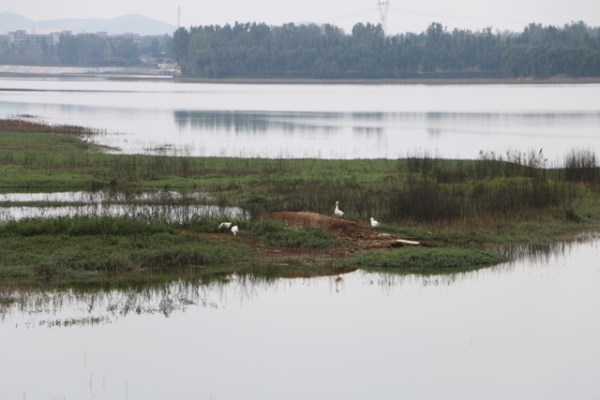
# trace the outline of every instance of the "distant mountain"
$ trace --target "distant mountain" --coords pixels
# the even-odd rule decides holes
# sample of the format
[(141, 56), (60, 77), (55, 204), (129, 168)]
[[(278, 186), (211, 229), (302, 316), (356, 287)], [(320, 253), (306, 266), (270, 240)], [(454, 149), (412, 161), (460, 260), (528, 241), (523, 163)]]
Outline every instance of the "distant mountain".
[(35, 22), (29, 19), (18, 14), (7, 12), (0, 12), (0, 34), (6, 34), (6, 32), (15, 30), (20, 29), (30, 30), (34, 26)]
[(34, 21), (15, 13), (5, 12), (0, 12), (0, 34), (5, 34), (10, 31), (21, 30), (44, 32), (52, 32), (68, 30), (77, 33), (88, 32), (86, 33), (106, 32), (109, 34), (133, 33), (143, 35), (155, 35), (172, 34), (176, 28), (175, 26), (164, 22), (137, 14), (132, 14), (110, 19), (58, 19), (38, 21)]

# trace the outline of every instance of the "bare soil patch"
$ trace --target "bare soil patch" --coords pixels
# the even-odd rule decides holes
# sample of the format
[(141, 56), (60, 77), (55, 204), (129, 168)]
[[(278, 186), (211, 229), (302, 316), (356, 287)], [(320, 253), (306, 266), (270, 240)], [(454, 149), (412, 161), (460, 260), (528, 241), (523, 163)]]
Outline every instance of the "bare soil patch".
[(317, 227), (334, 234), (342, 238), (344, 242), (344, 249), (346, 254), (356, 254), (366, 250), (375, 249), (390, 249), (399, 245), (397, 239), (404, 239), (399, 235), (379, 231), (368, 226), (351, 221), (311, 212), (274, 212), (271, 216), (275, 219), (282, 220), (287, 226), (297, 229), (313, 227)]
[[(247, 234), (242, 230), (237, 236), (233, 236), (229, 231), (211, 234), (203, 233), (199, 236), (216, 240), (226, 240), (244, 243), (254, 248), (263, 261), (280, 265), (297, 264), (313, 265), (343, 258), (355, 256), (367, 251), (389, 251), (407, 244), (397, 241), (406, 238), (400, 235), (381, 231), (371, 228), (369, 223), (361, 224), (356, 222), (328, 216), (312, 212), (293, 212), (284, 211), (271, 213), (270, 218), (283, 221), (288, 229), (320, 228), (342, 239), (339, 245), (325, 249), (280, 247), (269, 245), (253, 236)], [(348, 272), (356, 268), (341, 267), (334, 273)]]

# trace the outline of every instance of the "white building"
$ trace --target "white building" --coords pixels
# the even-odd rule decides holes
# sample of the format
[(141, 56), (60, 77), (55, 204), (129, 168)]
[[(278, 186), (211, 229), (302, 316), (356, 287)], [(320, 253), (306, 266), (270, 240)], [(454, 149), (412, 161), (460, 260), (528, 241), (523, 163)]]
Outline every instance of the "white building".
[(8, 32), (8, 36), (10, 43), (19, 44), (28, 43), (26, 42), (35, 43), (45, 42), (49, 45), (57, 45), (59, 42), (61, 36), (66, 35), (71, 35), (71, 31), (54, 32), (45, 34), (37, 33), (28, 33), (24, 30), (18, 30), (13, 32)]

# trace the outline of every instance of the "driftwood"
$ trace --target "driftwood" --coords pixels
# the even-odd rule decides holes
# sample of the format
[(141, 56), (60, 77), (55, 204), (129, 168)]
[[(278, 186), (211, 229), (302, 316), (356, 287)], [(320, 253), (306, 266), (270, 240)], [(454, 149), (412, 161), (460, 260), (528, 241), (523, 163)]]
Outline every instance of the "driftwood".
[(403, 239), (396, 239), (392, 244), (391, 246), (394, 247), (400, 247), (408, 245), (413, 246), (418, 246), (422, 245), (422, 243), (418, 241), (409, 240)]

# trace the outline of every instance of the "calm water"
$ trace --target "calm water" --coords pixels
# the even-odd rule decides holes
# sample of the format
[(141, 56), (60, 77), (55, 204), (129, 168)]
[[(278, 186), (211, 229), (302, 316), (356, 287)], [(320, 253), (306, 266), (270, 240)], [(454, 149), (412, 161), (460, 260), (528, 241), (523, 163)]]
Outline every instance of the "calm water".
[(171, 81), (133, 81), (34, 79), (0, 79), (0, 117), (28, 114), (53, 123), (68, 123), (107, 129), (109, 133), (97, 139), (100, 143), (121, 148), (124, 152), (254, 157), (393, 158), (425, 153), (444, 157), (477, 158), (480, 151), (525, 151), (542, 149), (550, 162), (561, 162), (569, 149), (590, 149), (600, 154), (600, 85), (259, 85), (175, 83)]
[(282, 279), (268, 284), (235, 278), (226, 284), (199, 285), (179, 282), (157, 289), (95, 293), (17, 291), (1, 287), (0, 296), (14, 300), (0, 305), (1, 374), (0, 399), (154, 399), (177, 398), (210, 399), (486, 399), (595, 400), (600, 398), (600, 289), (599, 240), (560, 247), (552, 253), (543, 252), (497, 267), (460, 275), (423, 277), (373, 274), (359, 271), (342, 276), (303, 280)]
[[(229, 283), (203, 285), (178, 281), (160, 288), (94, 293), (17, 290), (0, 285), (0, 377), (0, 399), (368, 399), (572, 399), (596, 400), (600, 399), (600, 268), (598, 239), (551, 249), (527, 249), (512, 263), (468, 274), (429, 277), (380, 275), (358, 271), (341, 277), (261, 282), (233, 277)], [(560, 162), (569, 149), (589, 149), (600, 154), (600, 85), (403, 85), (245, 85), (185, 84), (169, 82), (0, 78), (0, 117), (28, 114), (52, 123), (70, 123), (108, 130), (95, 140), (127, 152), (230, 156), (353, 158), (398, 157), (425, 153), (447, 157), (477, 158), (479, 151), (526, 151), (541, 148), (551, 162)], [(11, 204), (0, 211), (0, 220), (47, 213), (156, 212), (151, 207), (108, 203), (102, 194), (70, 193), (49, 194), (3, 194), (0, 201)], [(67, 203), (57, 207), (34, 208), (25, 203), (41, 201)], [(142, 194), (139, 200), (153, 200), (153, 194)], [(175, 210), (180, 217), (191, 209)], [(227, 210), (233, 216), (242, 210)]]

